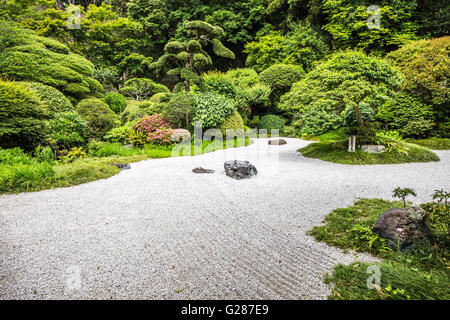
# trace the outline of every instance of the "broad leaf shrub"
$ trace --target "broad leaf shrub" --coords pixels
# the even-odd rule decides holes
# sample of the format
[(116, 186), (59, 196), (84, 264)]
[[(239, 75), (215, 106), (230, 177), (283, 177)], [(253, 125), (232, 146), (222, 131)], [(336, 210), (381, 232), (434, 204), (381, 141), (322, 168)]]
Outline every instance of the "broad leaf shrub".
[(112, 110), (117, 114), (121, 114), (125, 109), (127, 105), (127, 101), (124, 95), (121, 94), (116, 92), (109, 92), (105, 94), (105, 102), (107, 103), (111, 110)]
[(270, 134), (272, 130), (279, 130), (280, 134), (284, 132), (285, 120), (279, 116), (271, 114), (270, 114), (263, 116), (259, 121), (258, 128), (261, 129), (266, 129), (268, 134)]
[(99, 82), (92, 77), (94, 68), (91, 62), (79, 55), (70, 52), (67, 46), (55, 40), (39, 36), (31, 31), (23, 29), (10, 22), (0, 22), (0, 74), (12, 77), (17, 80), (39, 82), (56, 88), (69, 97), (72, 102), (91, 96), (99, 96), (104, 89)]
[(109, 131), (105, 136), (104, 139), (109, 142), (115, 143), (128, 144), (129, 142), (130, 137), (132, 133), (132, 128), (129, 126), (119, 126), (121, 127), (114, 128)]
[(92, 98), (94, 99), (84, 99), (77, 105), (76, 109), (78, 113), (87, 123), (87, 135), (89, 139), (102, 139), (106, 134), (110, 130), (115, 127), (119, 124), (119, 119), (117, 115), (111, 110), (105, 102), (99, 99)]
[(50, 117), (59, 112), (64, 112), (73, 111), (75, 108), (70, 101), (65, 95), (55, 88), (38, 82), (20, 82), (21, 85), (35, 92), (41, 101), (48, 109), (50, 113)]
[(12, 82), (0, 81), (0, 147), (20, 147), (28, 150), (32, 149), (36, 146), (44, 139), (45, 133), (45, 120), (48, 114), (42, 103), (38, 97), (35, 91), (26, 88), (19, 84)]
[(73, 111), (74, 112), (69, 112), (57, 113), (53, 118), (49, 120), (48, 127), (47, 143), (55, 149), (68, 149), (85, 144), (87, 135), (87, 123), (79, 116), (77, 112)]
[(144, 117), (134, 124), (133, 128), (134, 132), (130, 139), (134, 145), (142, 145), (146, 143), (159, 144), (168, 144), (172, 143), (171, 138), (173, 131), (170, 124), (166, 120), (162, 118), (160, 114), (156, 114)]
[(227, 117), (233, 114), (237, 109), (234, 101), (222, 95), (216, 93), (210, 92), (206, 92), (194, 95), (194, 114), (193, 121), (196, 122), (198, 121), (201, 122), (203, 129), (215, 128), (221, 124), (225, 119)]

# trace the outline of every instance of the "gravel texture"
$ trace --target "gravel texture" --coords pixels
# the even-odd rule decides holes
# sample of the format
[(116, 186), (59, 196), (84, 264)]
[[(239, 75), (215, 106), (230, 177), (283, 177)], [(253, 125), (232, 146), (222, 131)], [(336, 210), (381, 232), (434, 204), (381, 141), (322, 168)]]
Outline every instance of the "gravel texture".
[[(322, 281), (324, 273), (331, 271), (334, 264), (373, 259), (365, 255), (354, 256), (316, 241), (306, 233), (333, 209), (349, 205), (359, 197), (390, 199), (392, 190), (398, 186), (414, 188), (418, 192), (417, 202), (427, 201), (435, 188), (449, 188), (450, 151), (437, 152), (442, 161), (437, 163), (361, 166), (340, 165), (302, 157), (296, 150), (310, 143), (297, 139), (287, 139), (288, 145), (269, 146), (266, 139), (256, 139), (252, 146), (218, 151), (200, 156), (151, 160), (132, 164), (131, 168), (111, 178), (73, 187), (30, 193), (0, 196), (0, 299), (307, 299), (325, 299), (329, 291)], [(223, 162), (234, 159), (249, 160), (259, 170), (256, 177), (239, 181), (224, 175)], [(215, 170), (215, 174), (201, 175), (191, 172), (196, 166)]]

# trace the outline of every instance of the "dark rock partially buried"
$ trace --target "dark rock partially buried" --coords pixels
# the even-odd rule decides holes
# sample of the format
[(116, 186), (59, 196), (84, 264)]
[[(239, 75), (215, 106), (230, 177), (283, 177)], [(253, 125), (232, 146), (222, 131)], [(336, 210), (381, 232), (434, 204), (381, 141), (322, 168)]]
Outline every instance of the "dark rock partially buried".
[(249, 178), (256, 175), (257, 173), (257, 169), (247, 161), (232, 160), (224, 163), (224, 166), (226, 175), (232, 178), (239, 180)]
[(205, 173), (210, 174), (214, 173), (214, 170), (209, 169), (205, 169), (201, 167), (197, 168), (195, 168), (191, 171), (195, 173), (201, 173), (199, 174)]
[(393, 208), (382, 215), (377, 221), (372, 229), (373, 232), (377, 234), (382, 238), (390, 240), (390, 246), (394, 248), (398, 248), (403, 251), (407, 250), (415, 244), (418, 240), (425, 239), (430, 239), (431, 234), (425, 220), (426, 214), (424, 210), (418, 207), (412, 207), (408, 208)]
[(131, 169), (131, 166), (129, 164), (117, 163), (113, 163), (109, 164), (112, 166), (116, 166), (116, 167), (122, 170), (126, 170)]
[(287, 144), (287, 141), (283, 139), (271, 139), (273, 140), (269, 140), (268, 143), (270, 145), (283, 145)]

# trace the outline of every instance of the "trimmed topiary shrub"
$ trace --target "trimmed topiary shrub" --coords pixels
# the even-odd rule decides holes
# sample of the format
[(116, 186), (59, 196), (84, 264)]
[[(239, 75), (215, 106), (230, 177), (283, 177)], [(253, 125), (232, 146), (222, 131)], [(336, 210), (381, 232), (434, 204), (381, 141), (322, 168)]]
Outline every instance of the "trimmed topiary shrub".
[(75, 108), (67, 97), (62, 93), (54, 87), (48, 86), (38, 82), (20, 82), (20, 86), (21, 85), (35, 91), (41, 102), (45, 104), (50, 112), (50, 116), (56, 113), (63, 112), (73, 111)]
[(118, 125), (119, 121), (118, 117), (108, 106), (105, 102), (99, 99), (91, 98), (93, 99), (85, 99), (81, 101), (77, 105), (76, 109), (79, 114), (87, 123), (88, 127), (87, 131), (87, 135), (89, 139), (97, 139), (102, 140), (106, 133), (110, 130)]
[(235, 111), (233, 115), (227, 117), (224, 122), (220, 125), (218, 129), (222, 132), (224, 138), (226, 135), (227, 130), (233, 130), (237, 134), (243, 134), (244, 130), (244, 125), (243, 120), (239, 112)]
[(94, 68), (91, 62), (79, 55), (69, 52), (68, 47), (58, 41), (38, 36), (30, 30), (26, 30), (18, 27), (13, 22), (0, 22), (0, 74), (12, 77), (17, 80), (32, 81), (39, 82), (56, 88), (69, 97), (71, 101), (76, 101), (91, 96), (100, 96), (103, 88), (99, 82), (92, 77)]
[(260, 129), (266, 129), (269, 134), (271, 133), (271, 130), (279, 130), (279, 134), (284, 132), (285, 120), (279, 116), (271, 114), (269, 114), (264, 116), (259, 120), (258, 127)]
[(0, 146), (8, 148), (15, 147), (20, 147), (28, 150), (32, 149), (43, 140), (45, 133), (45, 120), (48, 116), (47, 111), (42, 105), (35, 91), (26, 88), (19, 84), (12, 82), (0, 81)]
[(193, 121), (196, 122), (198, 121), (202, 123), (203, 129), (214, 128), (222, 124), (226, 117), (232, 115), (237, 109), (235, 104), (233, 100), (226, 97), (222, 95), (211, 92), (204, 92), (206, 93), (201, 93), (194, 96), (194, 114)]
[(263, 71), (260, 75), (260, 79), (261, 83), (269, 86), (273, 91), (276, 97), (280, 96), (289, 90), (294, 83), (300, 80), (305, 76), (305, 72), (301, 66), (289, 64), (276, 64)]
[(124, 95), (121, 94), (116, 92), (109, 92), (105, 94), (105, 101), (108, 105), (112, 111), (113, 111), (117, 114), (121, 114), (125, 109), (127, 105), (127, 100)]
[(166, 92), (161, 92), (153, 95), (149, 100), (150, 102), (157, 103), (168, 102), (170, 99), (171, 94)]
[(84, 145), (86, 141), (87, 131), (87, 123), (78, 114), (78, 112), (71, 112), (58, 113), (49, 121), (47, 142), (55, 149), (63, 149), (70, 150), (71, 148)]

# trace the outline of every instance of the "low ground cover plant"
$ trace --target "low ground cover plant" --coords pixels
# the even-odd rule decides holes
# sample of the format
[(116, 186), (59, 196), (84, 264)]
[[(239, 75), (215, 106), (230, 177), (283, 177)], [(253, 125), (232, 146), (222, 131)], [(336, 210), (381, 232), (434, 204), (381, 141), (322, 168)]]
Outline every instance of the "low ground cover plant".
[[(338, 264), (332, 273), (327, 275), (325, 280), (331, 287), (330, 299), (444, 299), (450, 299), (450, 291), (448, 284), (450, 262), (448, 260), (449, 254), (449, 229), (450, 215), (448, 209), (448, 202), (449, 194), (443, 190), (436, 190), (432, 196), (432, 202), (420, 205), (426, 212), (426, 219), (432, 233), (432, 242), (424, 240), (406, 252), (401, 251), (386, 245), (387, 241), (372, 232), (372, 228), (378, 218), (385, 212), (395, 207), (403, 207), (403, 202), (395, 202), (379, 199), (359, 199), (350, 207), (337, 209), (330, 213), (324, 220), (324, 225), (314, 227), (310, 232), (316, 239), (348, 251), (367, 252), (380, 258), (382, 262), (372, 263), (355, 262), (349, 265)], [(367, 287), (368, 271), (371, 266), (379, 266), (381, 273), (381, 285), (373, 290)], [(397, 189), (397, 193), (409, 188)]]

